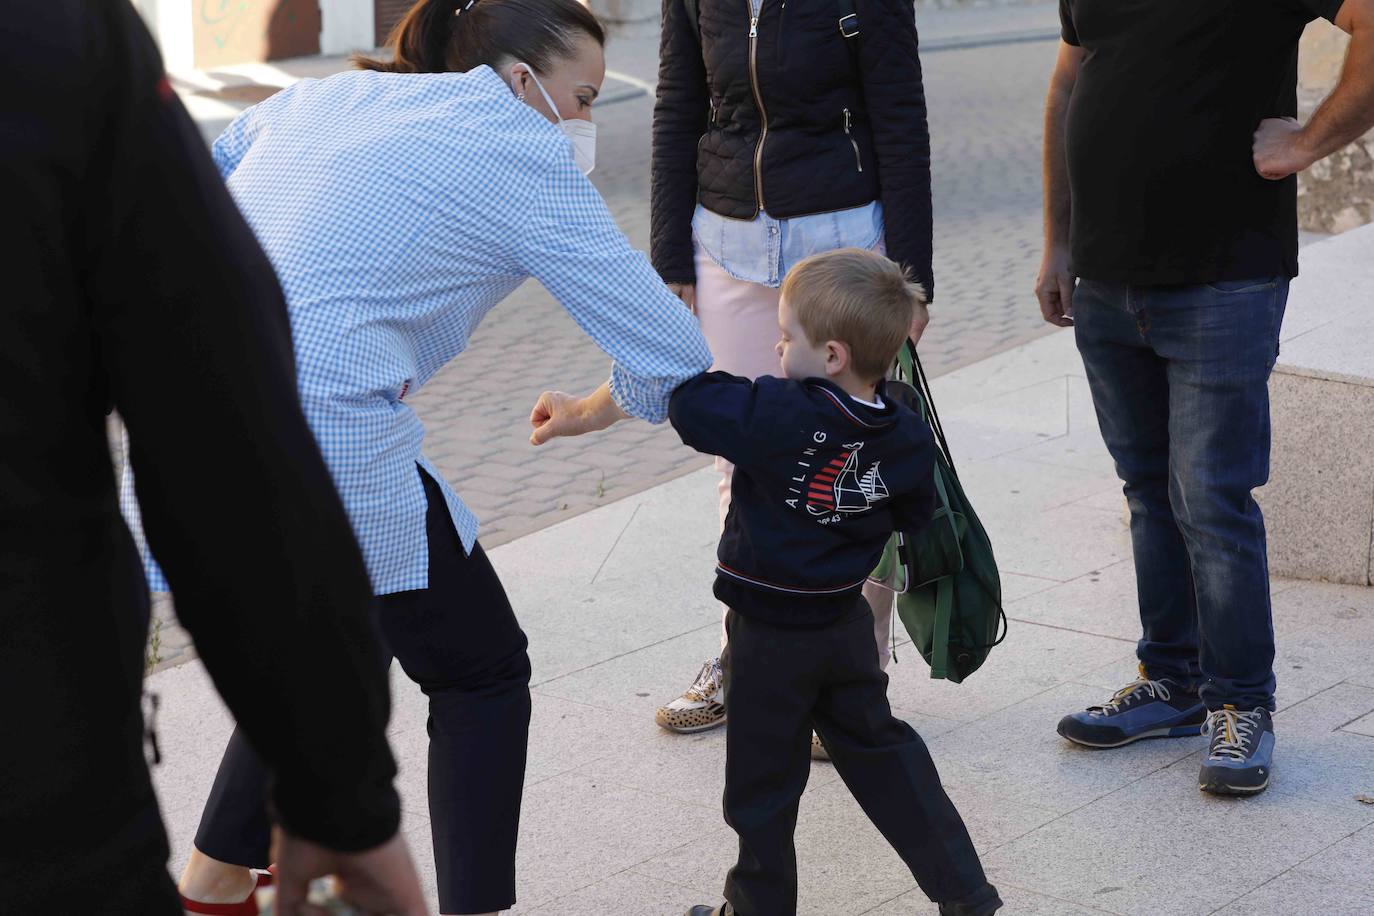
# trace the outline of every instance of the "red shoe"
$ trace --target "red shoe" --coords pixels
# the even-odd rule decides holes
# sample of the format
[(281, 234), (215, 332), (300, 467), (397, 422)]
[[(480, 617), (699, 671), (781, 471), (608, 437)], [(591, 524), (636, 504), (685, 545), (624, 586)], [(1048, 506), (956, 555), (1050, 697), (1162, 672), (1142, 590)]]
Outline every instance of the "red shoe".
[(259, 910), (256, 900), (256, 889), (272, 886), (275, 879), (274, 874), (270, 872), (258, 872), (256, 876), (257, 881), (255, 889), (246, 900), (235, 903), (222, 904), (218, 903), (208, 903), (191, 900), (183, 895), (181, 899), (182, 907), (187, 912), (209, 916), (259, 916)]

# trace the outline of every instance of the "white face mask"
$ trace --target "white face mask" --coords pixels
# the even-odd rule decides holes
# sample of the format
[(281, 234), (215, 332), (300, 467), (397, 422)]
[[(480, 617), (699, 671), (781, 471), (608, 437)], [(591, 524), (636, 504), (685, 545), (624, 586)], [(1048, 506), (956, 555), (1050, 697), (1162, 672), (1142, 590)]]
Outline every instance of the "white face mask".
[(595, 167), (596, 137), (597, 132), (595, 123), (583, 119), (565, 120), (528, 63), (522, 65), (527, 68), (530, 77), (557, 119), (558, 125), (570, 142), (575, 163), (585, 175), (589, 175)]

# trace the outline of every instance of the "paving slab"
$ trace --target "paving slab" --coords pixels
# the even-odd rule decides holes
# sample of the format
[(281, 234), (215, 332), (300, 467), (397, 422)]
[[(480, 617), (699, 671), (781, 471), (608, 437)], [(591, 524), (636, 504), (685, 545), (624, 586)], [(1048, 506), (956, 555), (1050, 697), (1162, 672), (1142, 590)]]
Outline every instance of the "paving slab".
[(965, 723), (982, 719), (1072, 680), (1080, 673), (1098, 668), (1111, 661), (1133, 657), (1134, 643), (1028, 623), (1011, 622), (1005, 643), (992, 651), (986, 663), (962, 685), (930, 678), (928, 668), (914, 651), (905, 654), (908, 660), (889, 667), (889, 698), (894, 705)]
[[(1147, 774), (1162, 770), (1206, 746), (1201, 738), (1142, 742), (1109, 752), (1084, 748), (1066, 741), (1055, 733), (1055, 724), (1064, 715), (1102, 701), (1101, 691), (1074, 684), (1063, 684), (929, 742), (944, 781), (952, 785), (971, 787), (1065, 815), (1134, 783)], [(1197, 790), (1185, 780), (1173, 788)]]
[(657, 707), (679, 695), (689, 686), (703, 663), (719, 654), (721, 630), (718, 619), (688, 633), (610, 658), (558, 677), (537, 682), (536, 689), (547, 696), (564, 698), (608, 709), (629, 711), (652, 721), (653, 712)]
[[(1317, 876), (1326, 881), (1355, 887), (1374, 892), (1374, 825), (1362, 829), (1327, 847), (1297, 866), (1296, 871)], [(1373, 908), (1367, 912), (1374, 912)]]
[(692, 842), (720, 824), (720, 813), (704, 806), (684, 804), (579, 774), (567, 774), (538, 783), (526, 789), (521, 822), (522, 843), (517, 859), (519, 901), (533, 908), (585, 888), (600, 878), (619, 873), (651, 857), (667, 853)]
[[(1322, 913), (1363, 904), (1374, 811), (1354, 798), (1374, 791), (1374, 655), (1374, 591), (1343, 586), (1275, 580), (1280, 705), (1275, 785), (1265, 796), (1240, 802), (1205, 798), (1195, 788), (1203, 739), (1147, 742), (1109, 753), (1069, 746), (1053, 730), (1062, 714), (1099, 702), (1134, 672), (1134, 580), (1118, 487), (1107, 472), (1022, 452), (963, 460), (962, 477), (991, 532), (1006, 576), (1011, 633), (965, 685), (935, 681), (903, 637), (889, 672), (892, 708), (921, 732), (994, 877), (1005, 889), (1009, 913), (1201, 914), (1242, 904), (1257, 912)], [(716, 901), (736, 844), (718, 809), (723, 777), (723, 733), (673, 737), (652, 725), (653, 709), (680, 692), (719, 645), (719, 609), (709, 591), (717, 522), (711, 472), (703, 469), (490, 551), (530, 640), (535, 672), (530, 758), (521, 838), (519, 913), (678, 913), (691, 903)], [(868, 823), (830, 764), (816, 764), (803, 802), (797, 837), (803, 914), (933, 913), (905, 868)], [(163, 698), (161, 725), (165, 761), (155, 774), (173, 842), (172, 868), (182, 863), (231, 723), (198, 662), (156, 673), (149, 683)], [(1050, 432), (1032, 450), (1085, 432), (1084, 404), (1076, 404), (1072, 336), (1061, 333), (934, 381), (952, 394), (947, 423), (977, 407), (981, 423), (1006, 414), (997, 400), (1029, 390), (1057, 400), (1057, 410), (1027, 414), (1016, 433)], [(434, 883), (425, 795), (426, 699), (396, 670), (391, 741), (400, 762), (405, 834), (432, 895)], [(1334, 886), (1304, 905), (1303, 892), (1314, 878)], [(1227, 849), (1225, 881), (1218, 881), (1214, 850)]]
[[(1097, 916), (1111, 911), (1091, 908), (1010, 885), (1000, 881), (997, 885), (999, 894), (1005, 904), (1002, 912), (1016, 916)], [(916, 890), (908, 893), (868, 912), (867, 916), (928, 916), (932, 912), (930, 903), (922, 891)]]
[(719, 896), (719, 888), (708, 889), (696, 889), (650, 877), (627, 870), (545, 904), (528, 908), (521, 907), (514, 912), (535, 916), (567, 916), (626, 913), (633, 907), (633, 912), (645, 916), (680, 916), (687, 906), (683, 901), (697, 902), (716, 901)]
[[(900, 859), (885, 842), (841, 785), (833, 782), (820, 787), (809, 784), (800, 809), (796, 839), (799, 886), (798, 913), (825, 916), (841, 913), (863, 912), (915, 887), (914, 880)], [(689, 850), (661, 856), (637, 866), (634, 871), (661, 878), (717, 888), (716, 896), (703, 902), (716, 903), (737, 849), (735, 834), (724, 826), (701, 837)]]
[[(1295, 805), (1289, 797), (1274, 792), (1243, 800), (1210, 798), (1196, 791), (1196, 770), (1182, 765), (1147, 775), (991, 853), (986, 860), (990, 878), (1127, 916), (1167, 913), (1188, 916), (1212, 913), (1369, 823), (1367, 815), (1310, 804)], [(1322, 913), (1321, 909), (1296, 909), (1291, 913)]]
[(532, 691), (531, 733), (541, 736), (541, 741), (531, 743), (526, 768), (526, 786), (579, 770), (595, 775), (588, 767), (600, 760), (621, 761), (627, 758), (626, 749), (639, 744), (645, 730), (653, 725), (638, 718)]
[(1141, 631), (1134, 563), (1130, 560), (1120, 560), (1072, 580), (1006, 603), (1005, 608), (1011, 620), (1017, 623), (1037, 623), (1125, 641), (1133, 647)]
[(1280, 875), (1226, 907), (1216, 911), (1216, 916), (1287, 916), (1294, 913), (1320, 913), (1324, 916), (1367, 916), (1374, 911), (1374, 891), (1346, 885), (1332, 884), (1320, 877), (1297, 871), (1291, 871)]

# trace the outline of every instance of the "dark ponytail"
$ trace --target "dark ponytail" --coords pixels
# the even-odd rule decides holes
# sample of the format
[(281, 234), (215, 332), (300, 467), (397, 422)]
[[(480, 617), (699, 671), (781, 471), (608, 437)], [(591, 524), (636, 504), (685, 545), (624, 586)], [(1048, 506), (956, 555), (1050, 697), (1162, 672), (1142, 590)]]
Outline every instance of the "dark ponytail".
[(419, 0), (393, 30), (386, 44), (392, 53), (391, 59), (378, 59), (359, 54), (351, 59), (356, 67), (375, 71), (409, 73), (465, 72), (481, 65), (498, 66), (513, 59), (524, 62), (540, 72), (547, 72), (555, 60), (573, 55), (578, 40), (587, 35), (604, 47), (606, 36), (601, 23), (579, 0)]

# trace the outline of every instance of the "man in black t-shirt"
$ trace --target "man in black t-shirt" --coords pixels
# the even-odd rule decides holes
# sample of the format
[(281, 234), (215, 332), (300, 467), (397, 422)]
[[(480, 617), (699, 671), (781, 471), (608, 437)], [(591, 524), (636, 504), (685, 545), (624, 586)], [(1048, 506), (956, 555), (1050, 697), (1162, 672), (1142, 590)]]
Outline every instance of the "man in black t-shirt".
[[(1296, 173), (1355, 139), (1374, 125), (1374, 0), (1060, 0), (1062, 40), (1047, 102), (1045, 141), (1045, 251), (1036, 290), (1046, 321), (1074, 328), (1105, 441), (1118, 467), (1129, 505), (1143, 635), (1138, 645), (1140, 675), (1101, 705), (1064, 717), (1057, 730), (1072, 742), (1093, 747), (1117, 747), (1147, 737), (1211, 735), (1199, 787), (1220, 794), (1256, 794), (1268, 785), (1273, 756), (1274, 646), (1263, 518), (1251, 494), (1268, 479), (1270, 434), (1267, 392), (1290, 280), (1297, 272)], [(1297, 49), (1305, 25), (1321, 16), (1353, 35), (1342, 80), (1305, 126), (1296, 121)]]

